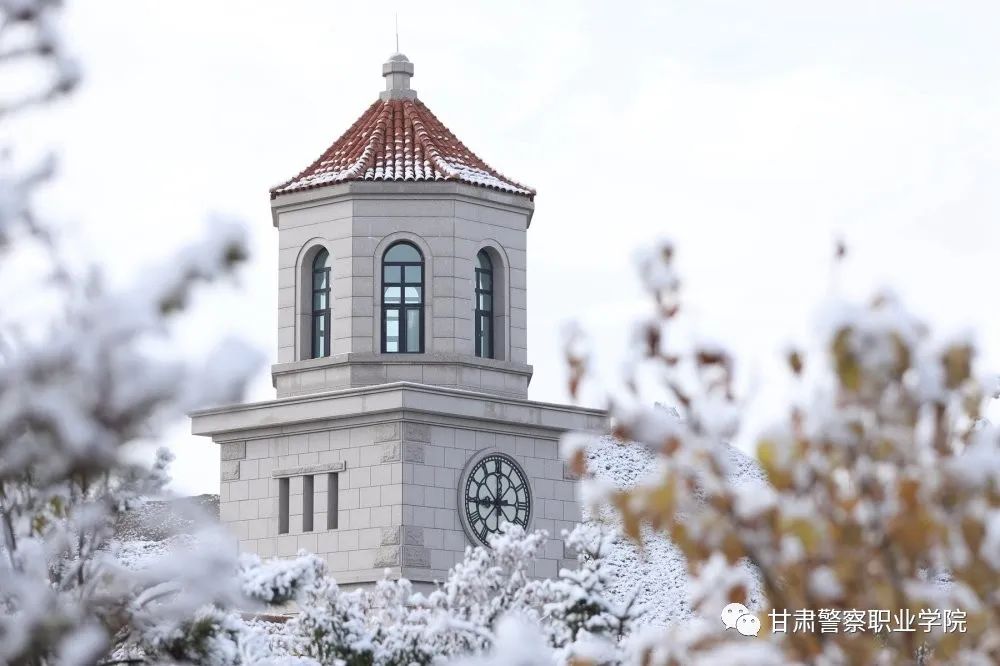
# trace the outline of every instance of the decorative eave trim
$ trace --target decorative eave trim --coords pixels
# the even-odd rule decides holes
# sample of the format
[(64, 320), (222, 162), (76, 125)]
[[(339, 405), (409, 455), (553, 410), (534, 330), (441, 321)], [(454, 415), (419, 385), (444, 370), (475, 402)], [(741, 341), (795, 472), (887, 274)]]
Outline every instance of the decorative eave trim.
[(478, 423), (501, 422), (509, 425), (556, 433), (572, 430), (603, 431), (608, 415), (604, 410), (568, 405), (553, 404), (466, 390), (427, 385), (404, 381), (287, 397), (263, 402), (214, 407), (192, 413), (192, 434), (210, 436), (219, 441), (248, 439), (238, 434), (250, 431), (284, 432), (287, 428), (311, 423), (361, 418), (368, 419), (384, 419), (386, 414), (439, 415), (473, 420)]
[(529, 229), (534, 211), (534, 201), (522, 195), (483, 188), (459, 181), (346, 181), (324, 185), (313, 189), (284, 193), (271, 200), (272, 225), (277, 228), (279, 215), (284, 212), (328, 204), (336, 201), (358, 199), (410, 198), (419, 199), (453, 199), (526, 214), (527, 220), (526, 225)]
[(494, 370), (524, 376), (530, 379), (533, 374), (533, 366), (504, 360), (488, 359), (462, 354), (444, 352), (408, 353), (389, 354), (364, 352), (352, 352), (333, 356), (287, 362), (271, 365), (272, 377), (309, 370), (350, 365), (454, 365), (468, 368)]
[(279, 478), (310, 475), (321, 473), (332, 473), (345, 471), (346, 467), (346, 462), (341, 461), (337, 462), (325, 463), (273, 470), (271, 473), (271, 478)]

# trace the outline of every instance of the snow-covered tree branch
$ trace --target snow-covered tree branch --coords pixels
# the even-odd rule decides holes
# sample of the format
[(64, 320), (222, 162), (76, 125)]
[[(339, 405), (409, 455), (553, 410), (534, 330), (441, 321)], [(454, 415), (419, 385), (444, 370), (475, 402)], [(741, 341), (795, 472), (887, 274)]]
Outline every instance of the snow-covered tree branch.
[[(227, 278), (246, 256), (247, 240), (240, 224), (214, 221), (204, 239), (144, 273), (141, 288), (108, 289), (97, 267), (72, 270), (56, 260), (57, 271), (39, 276), (39, 288), (54, 294), (54, 304), (25, 322), (6, 314), (0, 322), (0, 664), (190, 663), (207, 664), (424, 664), (492, 649), (496, 628), (508, 617), (531, 621), (544, 649), (537, 657), (547, 663), (566, 661), (589, 644), (618, 659), (618, 639), (627, 632), (632, 610), (618, 608), (604, 596), (607, 577), (598, 558), (585, 555), (581, 568), (551, 582), (533, 579), (527, 574), (546, 537), (513, 529), (495, 538), (492, 548), (472, 548), (439, 589), (427, 595), (417, 594), (407, 580), (385, 581), (372, 590), (344, 593), (327, 574), (324, 561), (313, 556), (263, 563), (250, 556), (238, 561), (230, 538), (210, 526), (172, 544), (167, 552), (151, 552), (113, 540), (116, 519), (164, 491), (171, 454), (161, 450), (151, 466), (135, 462), (129, 448), (138, 441), (154, 439), (164, 426), (193, 408), (238, 400), (260, 357), (238, 342), (228, 341), (212, 354), (212, 363), (172, 360), (161, 350), (170, 343), (168, 322), (182, 316), (195, 288)], [(0, 122), (71, 92), (79, 77), (54, 28), (60, 3), (53, 0), (0, 1), (0, 64), (32, 60), (39, 86), (0, 103)], [(56, 259), (64, 252), (59, 229), (37, 213), (37, 201), (54, 172), (55, 159), (46, 156), (37, 167), (17, 168), (15, 159), (5, 159), (0, 177), (0, 270), (21, 253), (37, 251)], [(290, 606), (299, 612), (285, 623), (252, 614)], [(4, 156), (14, 156), (21, 145), (4, 145)], [(4, 302), (20, 296), (5, 290)]]
[[(726, 481), (729, 463), (723, 445), (739, 434), (745, 409), (735, 389), (733, 356), (714, 343), (678, 347), (674, 332), (683, 311), (672, 245), (662, 243), (642, 258), (640, 271), (650, 295), (654, 314), (639, 325), (634, 362), (625, 394), (608, 397), (617, 436), (642, 443), (662, 458), (661, 472), (653, 482), (625, 491), (595, 485), (590, 496), (615, 505), (630, 536), (639, 539), (644, 523), (664, 532), (684, 552), (692, 581), (692, 602), (709, 625), (696, 622), (650, 639), (645, 654), (655, 663), (717, 663), (739, 654), (741, 663), (793, 661), (799, 663), (990, 663), (1000, 660), (1000, 467), (1000, 430), (982, 417), (988, 401), (995, 399), (996, 381), (978, 376), (972, 340), (933, 341), (928, 328), (888, 294), (864, 304), (829, 303), (816, 352), (790, 351), (786, 362), (799, 390), (784, 419), (757, 435), (757, 458), (770, 484), (735, 487)], [(898, 632), (882, 627), (861, 631), (794, 631), (779, 625), (785, 611), (827, 612), (833, 618), (873, 609), (915, 619)], [(761, 634), (752, 641), (717, 624), (723, 607), (734, 602), (748, 605), (761, 620)], [(910, 631), (922, 611), (961, 612), (961, 631), (937, 625)], [(573, 390), (588, 380), (584, 346), (575, 340), (568, 346)], [(656, 385), (671, 397), (674, 413), (654, 406), (639, 377), (656, 377)], [(586, 450), (569, 438), (567, 452), (576, 471), (586, 473)], [(758, 576), (766, 599), (755, 608), (750, 596)]]
[[(45, 322), (4, 318), (0, 332), (0, 617), (0, 663), (93, 663), (119, 645), (131, 642), (158, 648), (149, 636), (185, 620), (198, 609), (240, 599), (232, 574), (235, 566), (229, 547), (199, 549), (196, 566), (172, 558), (159, 567), (133, 571), (114, 558), (110, 548), (115, 517), (163, 490), (170, 455), (162, 450), (151, 467), (130, 461), (125, 449), (138, 439), (154, 437), (160, 428), (196, 405), (238, 399), (259, 358), (240, 344), (226, 344), (209, 375), (202, 364), (163, 360), (157, 349), (166, 341), (166, 320), (181, 314), (192, 288), (224, 278), (246, 256), (246, 240), (239, 224), (213, 226), (204, 242), (182, 251), (155, 272), (157, 279), (139, 289), (107, 290), (96, 267), (78, 275), (63, 267), (55, 275), (39, 275), (37, 289), (56, 293)], [(66, 55), (55, 26), (60, 3), (50, 0), (0, 2), (0, 65), (32, 67), (34, 86), (0, 102), (0, 123), (72, 91), (77, 81), (76, 67)], [(53, 158), (43, 158), (41, 167), (16, 168), (19, 144), (3, 146), (4, 161), (0, 181), (0, 266), (10, 266), (20, 253), (40, 248), (54, 258), (64, 252), (58, 230), (35, 212), (42, 185), (53, 176)], [(5, 290), (4, 303), (21, 296)]]

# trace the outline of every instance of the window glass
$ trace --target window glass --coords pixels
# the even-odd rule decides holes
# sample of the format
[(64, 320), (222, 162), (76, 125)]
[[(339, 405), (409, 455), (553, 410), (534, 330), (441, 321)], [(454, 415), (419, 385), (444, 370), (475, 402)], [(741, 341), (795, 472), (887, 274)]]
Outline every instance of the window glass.
[(386, 304), (398, 304), (400, 301), (400, 287), (396, 286), (392, 287), (388, 287), (384, 288), (383, 301)]
[(493, 332), (492, 267), (492, 263), (485, 249), (477, 253), (477, 268), (475, 272), (475, 310), (475, 330), (474, 334), (476, 355), (480, 357), (493, 358), (492, 342)]
[(492, 335), (490, 323), (490, 317), (484, 315), (480, 324), (481, 334), (481, 355), (485, 357), (492, 357)]
[(330, 351), (329, 330), (330, 288), (330, 255), (325, 249), (321, 249), (316, 255), (312, 264), (312, 297), (311, 301), (312, 319), (312, 338), (311, 349), (313, 358), (328, 356)]
[(382, 304), (383, 352), (390, 353), (406, 352), (411, 353), (419, 353), (422, 349), (423, 289), (423, 257), (412, 243), (400, 242), (390, 247), (383, 257), (383, 285)]
[(420, 309), (407, 309), (406, 314), (406, 334), (407, 352), (419, 352), (420, 348)]
[(397, 283), (401, 282), (401, 266), (395, 265), (388, 265), (384, 267), (383, 281), (389, 283)]
[(389, 249), (384, 258), (384, 262), (422, 262), (422, 257), (415, 247), (409, 243), (402, 242), (394, 245)]
[(385, 343), (387, 352), (399, 352), (399, 309), (391, 308), (385, 311)]
[(313, 357), (318, 358), (323, 357), (328, 355), (327, 342), (328, 338), (327, 333), (328, 317), (324, 315), (322, 316), (314, 316), (313, 321)]
[(481, 269), (490, 270), (492, 269), (492, 264), (489, 258), (488, 253), (484, 250), (480, 250), (477, 255), (477, 267)]

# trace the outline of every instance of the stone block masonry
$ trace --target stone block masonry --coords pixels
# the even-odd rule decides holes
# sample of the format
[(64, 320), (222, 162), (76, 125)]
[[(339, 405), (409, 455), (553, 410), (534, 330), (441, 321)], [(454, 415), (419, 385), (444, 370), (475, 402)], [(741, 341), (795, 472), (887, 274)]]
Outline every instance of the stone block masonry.
[[(472, 542), (464, 531), (459, 516), (459, 478), (470, 457), (486, 448), (512, 455), (527, 473), (533, 501), (529, 529), (545, 529), (552, 540), (532, 573), (552, 577), (565, 562), (561, 532), (572, 528), (580, 516), (575, 484), (558, 455), (558, 438), (566, 429), (599, 430), (605, 424), (602, 412), (480, 395), (421, 385), (393, 385), (337, 392), (321, 398), (299, 398), (248, 406), (234, 413), (226, 410), (205, 411), (194, 416), (195, 433), (212, 435), (226, 453), (221, 462), (221, 517), (238, 541), (240, 550), (266, 557), (295, 555), (301, 548), (324, 557), (334, 576), (345, 585), (374, 583), (386, 574), (425, 583), (442, 580)], [(282, 510), (287, 511), (287, 532), (282, 532)], [(310, 485), (303, 477), (311, 477), (311, 499), (303, 495)], [(287, 497), (282, 498), (281, 480), (287, 480)], [(239, 452), (246, 457), (231, 460)]]
[[(477, 540), (490, 531), (476, 507), (510, 512), (531, 529), (545, 529), (552, 539), (532, 573), (552, 577), (566, 562), (562, 533), (580, 518), (575, 485), (558, 456), (558, 440), (565, 431), (604, 431), (604, 412), (527, 400), (533, 370), (527, 361), (527, 234), (534, 212), (534, 191), (508, 180), (469, 153), (435, 117), (425, 118), (434, 127), (417, 139), (464, 165), (459, 171), (426, 161), (412, 164), (413, 173), (398, 172), (399, 165), (349, 164), (355, 147), (372, 140), (370, 133), (351, 138), (297, 177), (272, 190), (272, 218), (278, 234), (277, 359), (271, 370), (277, 400), (205, 410), (193, 415), (193, 433), (209, 436), (220, 446), (221, 516), (244, 551), (288, 558), (303, 549), (323, 556), (341, 585), (368, 585), (386, 576), (405, 576), (420, 585), (443, 579), (472, 542), (466, 530), (475, 530)], [(406, 83), (413, 71), (398, 54), (388, 63), (391, 82), (378, 113), (395, 113), (416, 96)], [(473, 501), (458, 493), (464, 475), (474, 468), (479, 476)], [(413, 106), (398, 119), (410, 127), (421, 107)], [(509, 480), (514, 502), (497, 490), (502, 478)], [(411, 258), (405, 262), (387, 261), (397, 247)], [(389, 132), (407, 132), (391, 122)]]
[[(461, 183), (383, 183), (353, 182), (336, 184), (317, 192), (286, 195), (271, 204), (279, 236), (278, 363), (271, 369), (278, 397), (307, 394), (323, 390), (404, 381), (440, 385), (525, 398), (532, 371), (527, 362), (527, 232), (534, 204), (523, 196), (493, 192)], [(424, 256), (425, 354), (399, 356), (381, 353), (381, 256), (394, 241), (411, 241)], [(331, 357), (310, 359), (310, 318), (303, 316), (311, 279), (303, 262), (321, 245), (333, 256), (331, 304)], [(474, 263), (479, 250), (491, 251), (494, 263), (494, 359), (481, 359), (474, 356)]]

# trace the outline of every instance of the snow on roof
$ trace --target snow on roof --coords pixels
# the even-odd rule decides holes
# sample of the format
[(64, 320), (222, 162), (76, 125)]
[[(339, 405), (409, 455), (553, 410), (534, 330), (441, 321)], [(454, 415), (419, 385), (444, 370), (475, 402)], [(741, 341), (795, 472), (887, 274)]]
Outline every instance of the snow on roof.
[(271, 190), (272, 199), (283, 194), (349, 181), (456, 181), (534, 198), (535, 191), (504, 176), (485, 163), (462, 143), (419, 99), (380, 99), (373, 103), (352, 126), (315, 161), (295, 177)]
[(295, 177), (271, 189), (271, 199), (284, 194), (349, 181), (456, 181), (533, 198), (535, 190), (501, 175), (471, 151), (416, 97), (416, 93), (407, 86), (413, 65), (402, 55), (400, 62), (392, 59), (385, 66), (389, 89), (361, 115), (359, 119), (316, 160)]
[[(688, 619), (691, 615), (686, 561), (682, 553), (663, 533), (644, 526), (642, 532), (643, 548), (624, 536), (618, 536), (607, 558), (614, 575), (609, 591), (619, 602), (626, 602), (635, 594), (636, 603), (645, 611), (638, 621), (642, 624), (665, 626), (674, 622)], [(624, 443), (610, 436), (604, 436), (594, 440), (587, 450), (588, 468), (598, 480), (609, 482), (622, 489), (633, 487), (657, 469), (657, 458), (649, 449), (637, 443)], [(729, 465), (728, 481), (735, 487), (751, 484), (766, 484), (766, 475), (753, 459), (726, 445)], [(620, 524), (620, 516), (610, 507), (603, 507), (600, 520)]]

